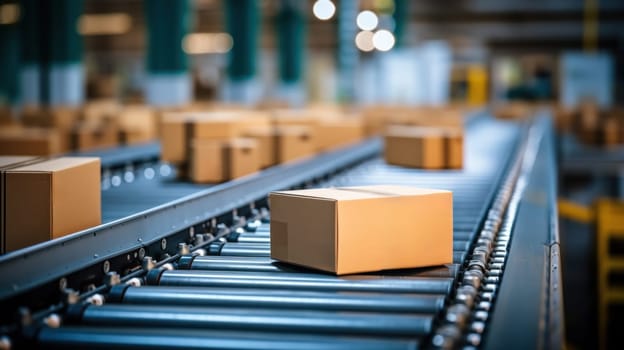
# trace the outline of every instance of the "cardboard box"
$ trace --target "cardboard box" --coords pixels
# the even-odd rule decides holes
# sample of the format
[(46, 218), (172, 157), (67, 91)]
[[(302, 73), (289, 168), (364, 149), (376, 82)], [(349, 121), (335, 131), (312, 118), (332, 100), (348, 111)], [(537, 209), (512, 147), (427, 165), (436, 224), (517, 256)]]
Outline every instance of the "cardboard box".
[(463, 168), (464, 149), (463, 145), (464, 143), (464, 139), (463, 130), (452, 128), (445, 130), (445, 149), (446, 167), (452, 169), (459, 169)]
[(120, 104), (116, 100), (112, 99), (96, 99), (88, 102), (82, 107), (81, 114), (81, 119), (90, 123), (95, 123), (115, 121), (122, 109)]
[(78, 119), (80, 115), (80, 111), (73, 107), (47, 107), (45, 108), (33, 106), (25, 106), (22, 110), (22, 114), (21, 119), (23, 124), (27, 126), (49, 128), (53, 128), (61, 130), (71, 130)]
[(101, 148), (114, 147), (118, 145), (118, 130), (116, 125), (111, 123), (106, 123), (98, 125), (94, 125), (87, 123), (82, 123), (75, 127), (71, 134), (71, 144), (73, 150), (81, 151)]
[(295, 126), (282, 126), (275, 129), (275, 157), (278, 163), (283, 163), (288, 162), (313, 155), (315, 152), (316, 145), (313, 132), (309, 127)]
[(459, 169), (463, 167), (463, 130), (455, 127), (420, 127), (398, 126), (389, 126), (386, 132), (385, 139), (385, 150), (384, 155), (387, 163), (402, 166), (429, 169)]
[(4, 248), (9, 252), (95, 226), (101, 224), (100, 181), (100, 158), (79, 158), (65, 157), (40, 162), (30, 165), (10, 169), (5, 173), (6, 189), (5, 198), (6, 218), (3, 230)]
[(389, 164), (410, 167), (429, 169), (442, 169), (446, 167), (445, 146), (445, 135), (443, 129), (419, 127), (391, 126), (387, 130), (384, 138), (385, 142), (384, 159)]
[(202, 183), (220, 182), (233, 179), (253, 173), (260, 169), (260, 156), (256, 140), (239, 138), (226, 141), (210, 140), (194, 140), (191, 155), (190, 169), (189, 176), (193, 182)]
[(4, 208), (5, 204), (5, 195), (6, 188), (5, 175), (6, 171), (11, 169), (17, 167), (30, 164), (41, 160), (42, 158), (30, 156), (0, 156), (0, 253), (5, 252), (3, 234), (2, 236), (5, 219), (5, 212)]
[(123, 144), (134, 144), (148, 142), (157, 138), (157, 128), (156, 115), (153, 109), (147, 106), (141, 105), (132, 105), (124, 107), (119, 113), (117, 120), (119, 127), (119, 141)]
[[(452, 193), (448, 191), (395, 186), (366, 186), (361, 187), (314, 189), (271, 193), (269, 197), (271, 212), (271, 257), (282, 261), (338, 274), (357, 273), (390, 269), (412, 268), (452, 263), (453, 234)], [(393, 237), (383, 237), (390, 232)]]
[(187, 151), (190, 147), (190, 140), (225, 140), (237, 137), (242, 136), (244, 130), (249, 127), (268, 126), (270, 122), (266, 114), (243, 112), (212, 112), (208, 113), (171, 113), (164, 116), (162, 121), (161, 132), (162, 151), (161, 160), (177, 164), (183, 163), (187, 161)]
[(29, 128), (8, 128), (0, 130), (0, 155), (25, 155), (44, 156), (58, 154), (67, 151), (67, 148), (62, 145), (66, 144), (62, 141), (59, 131), (48, 129), (27, 127)]
[(278, 127), (283, 126), (297, 126), (308, 127), (313, 132), (314, 132), (319, 123), (319, 115), (313, 111), (302, 109), (279, 109), (273, 111), (272, 117), (272, 121), (274, 125)]
[(341, 146), (357, 142), (361, 140), (364, 136), (364, 124), (360, 119), (350, 118), (342, 118), (338, 119), (322, 119), (317, 127), (316, 142), (317, 150), (322, 151), (326, 151)]
[(246, 129), (243, 133), (243, 137), (251, 138), (257, 141), (258, 148), (260, 167), (263, 168), (269, 167), (277, 164), (278, 160), (277, 152), (275, 148), (277, 143), (276, 138), (277, 138), (277, 134), (272, 127), (252, 127)]

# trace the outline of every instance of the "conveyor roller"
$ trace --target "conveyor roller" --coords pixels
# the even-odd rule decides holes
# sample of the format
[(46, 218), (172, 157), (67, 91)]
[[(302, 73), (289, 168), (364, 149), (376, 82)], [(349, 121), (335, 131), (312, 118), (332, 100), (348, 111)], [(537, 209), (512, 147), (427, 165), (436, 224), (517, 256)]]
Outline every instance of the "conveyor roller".
[(77, 316), (77, 321), (85, 325), (159, 327), (213, 329), (307, 333), (414, 337), (430, 333), (433, 319), (433, 315), (376, 313), (338, 313), (329, 311), (279, 310), (248, 308), (226, 308), (190, 306), (105, 304), (101, 306), (87, 305)]
[(338, 291), (400, 293), (446, 294), (450, 292), (453, 280), (449, 278), (435, 278), (413, 277), (408, 278), (396, 277), (388, 277), (380, 278), (372, 276), (360, 275), (349, 277), (338, 277), (324, 274), (284, 273), (279, 274), (260, 272), (206, 271), (195, 270), (189, 271), (176, 270), (168, 271), (151, 270), (147, 277), (148, 284), (152, 285), (175, 286), (192, 286), (234, 288), (277, 288), (283, 290)]
[(435, 313), (443, 307), (445, 298), (443, 295), (388, 295), (377, 293), (355, 293), (292, 291), (257, 289), (227, 289), (219, 288), (146, 286), (142, 287), (118, 286), (111, 291), (108, 301), (131, 304), (166, 305), (210, 306), (244, 308), (299, 309), (315, 310), (372, 311), (403, 313)]

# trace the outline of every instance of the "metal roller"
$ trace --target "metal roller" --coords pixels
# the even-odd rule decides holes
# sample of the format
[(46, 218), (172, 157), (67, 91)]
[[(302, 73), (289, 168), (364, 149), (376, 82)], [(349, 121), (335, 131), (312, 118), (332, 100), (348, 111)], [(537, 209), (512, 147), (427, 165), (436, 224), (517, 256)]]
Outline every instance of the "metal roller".
[(247, 256), (266, 257), (270, 256), (270, 245), (266, 244), (237, 243), (229, 243), (217, 242), (210, 245), (208, 251), (210, 255), (233, 256)]
[(249, 235), (239, 235), (235, 242), (244, 243), (270, 243), (270, 235), (259, 235), (251, 234)]
[[(226, 257), (219, 257), (222, 259), (216, 259), (212, 256), (193, 256), (191, 257), (186, 257), (184, 263), (178, 266), (183, 269), (198, 270), (242, 271), (255, 272), (298, 272), (307, 271), (303, 268), (278, 262), (268, 258), (257, 258), (248, 263), (244, 261), (236, 260), (231, 261)], [(395, 272), (386, 271), (377, 273), (371, 273), (371, 275), (392, 273), (396, 275), (426, 277), (455, 277), (460, 266), (455, 264), (440, 267), (424, 268), (421, 269), (399, 270)]]
[[(230, 256), (251, 257), (270, 257), (270, 246), (264, 246), (256, 244), (226, 243), (219, 242), (217, 243), (213, 243), (209, 248), (209, 254), (212, 255)], [(461, 264), (465, 261), (466, 251), (454, 251), (452, 264)]]
[(375, 294), (371, 293), (352, 293), (292, 291), (253, 289), (228, 289), (218, 288), (149, 286), (137, 287), (132, 287), (125, 285), (114, 286), (107, 301), (129, 304), (205, 306), (244, 308), (328, 310), (403, 313), (435, 313), (444, 306), (445, 297), (440, 295), (432, 295), (420, 294), (416, 296)]
[(120, 326), (161, 327), (238, 330), (327, 334), (388, 336), (399, 336), (412, 337), (425, 335), (430, 332), (434, 315), (412, 315), (375, 313), (340, 313), (328, 311), (280, 310), (176, 306), (109, 304), (98, 306), (87, 304), (77, 316), (80, 323), (87, 325)]
[(152, 285), (175, 286), (194, 286), (232, 288), (275, 288), (285, 290), (343, 291), (400, 293), (449, 294), (453, 279), (439, 278), (424, 278), (378, 277), (362, 275), (343, 277), (338, 277), (329, 275), (315, 274), (281, 273), (218, 271), (203, 271), (195, 270), (191, 271), (171, 270), (151, 270), (147, 276), (147, 284)]
[[(238, 237), (232, 238), (231, 242), (241, 243), (241, 247), (243, 245), (251, 245), (251, 244), (260, 246), (261, 245), (270, 245), (270, 236), (263, 235), (263, 236), (256, 237), (252, 235), (239, 235)], [(467, 240), (460, 240), (455, 238), (453, 242), (453, 251), (467, 251), (471, 243)], [(230, 243), (228, 244), (234, 244)]]
[(222, 330), (208, 330), (160, 328), (92, 327), (65, 326), (60, 328), (51, 328), (45, 327), (38, 333), (35, 346), (39, 348), (52, 349), (126, 349), (130, 350), (151, 349), (166, 349), (245, 350), (249, 349), (266, 350), (351, 350), (356, 349), (371, 350), (378, 349), (401, 350), (416, 350), (419, 346), (418, 340), (398, 340), (381, 338), (351, 337), (338, 337), (303, 334), (299, 334), (239, 332)]
[[(228, 256), (232, 255), (237, 256), (262, 256), (261, 253), (267, 250), (267, 255), (270, 255), (270, 241), (268, 240), (264, 242), (250, 243), (229, 242), (225, 243), (220, 242), (214, 243), (220, 245), (221, 244), (220, 255)], [(453, 242), (453, 252), (461, 252), (466, 251), (470, 244), (470, 242), (466, 241)]]

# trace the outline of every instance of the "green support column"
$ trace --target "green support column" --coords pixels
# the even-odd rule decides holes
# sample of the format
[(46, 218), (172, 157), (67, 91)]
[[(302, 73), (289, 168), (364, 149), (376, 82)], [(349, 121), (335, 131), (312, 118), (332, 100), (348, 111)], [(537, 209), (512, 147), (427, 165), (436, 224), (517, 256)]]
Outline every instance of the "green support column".
[(393, 15), (394, 23), (395, 23), (394, 32), (396, 42), (395, 47), (403, 47), (405, 43), (405, 32), (407, 28), (408, 17), (409, 13), (409, 0), (394, 0), (395, 3)]
[(25, 44), (20, 45), (20, 53), (19, 86), (21, 103), (25, 105), (39, 105), (42, 101), (41, 94), (42, 90), (41, 81), (42, 77), (41, 66), (41, 45), (40, 36), (41, 32), (40, 25), (40, 15), (39, 0), (21, 0), (19, 27), (20, 42)]
[(40, 54), (42, 75), (41, 83), (42, 91), (41, 95), (43, 103), (55, 106), (78, 106), (84, 102), (84, 68), (82, 62), (82, 55), (83, 49), (82, 38), (77, 31), (78, 18), (83, 13), (83, 0), (48, 0), (50, 1), (39, 1), (40, 41), (43, 50)]
[(303, 103), (305, 99), (304, 85), (302, 81), (304, 69), (305, 46), (305, 8), (306, 2), (297, 0), (282, 0), (280, 4), (280, 8), (276, 17), (276, 24), (279, 59), (279, 72), (280, 84), (277, 92), (278, 98), (286, 101), (294, 105), (299, 105)]
[(182, 47), (182, 41), (189, 31), (190, 25), (190, 0), (145, 0), (144, 4), (148, 30), (147, 37), (147, 69), (146, 96), (147, 102), (153, 105), (166, 106), (184, 105), (192, 101), (192, 80), (188, 70), (188, 58)]
[(337, 43), (338, 47), (337, 54), (338, 86), (338, 98), (339, 102), (351, 102), (356, 98), (355, 73), (358, 62), (359, 56), (354, 40), (357, 33), (356, 19), (359, 9), (359, 0), (339, 1), (337, 14), (338, 18), (337, 35)]
[[(16, 3), (12, 3), (3, 9), (11, 13), (5, 13), (0, 24), (0, 59), (0, 106), (14, 104), (17, 98), (18, 86), (19, 50), (19, 37), (17, 21), (19, 14), (19, 8)], [(13, 18), (9, 18), (11, 14), (13, 14)]]
[(258, 84), (255, 78), (256, 74), (259, 29), (259, 22), (260, 14), (257, 0), (224, 0), (223, 3), (225, 10), (227, 32), (232, 36), (233, 42), (233, 46), (228, 55), (228, 77), (223, 94), (225, 99), (229, 101), (248, 103), (252, 103), (257, 102), (260, 93)]

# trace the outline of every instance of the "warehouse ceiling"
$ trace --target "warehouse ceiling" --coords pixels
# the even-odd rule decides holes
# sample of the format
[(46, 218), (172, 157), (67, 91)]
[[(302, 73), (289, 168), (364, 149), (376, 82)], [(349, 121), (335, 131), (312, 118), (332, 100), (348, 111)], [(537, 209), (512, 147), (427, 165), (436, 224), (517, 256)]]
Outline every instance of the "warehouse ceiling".
[[(406, 42), (410, 46), (425, 40), (438, 39), (448, 40), (454, 46), (466, 47), (477, 46), (504, 50), (559, 49), (581, 48), (584, 28), (583, 21), (585, 12), (594, 0), (526, 0), (521, 2), (512, 0), (466, 0), (458, 1), (421, 0), (409, 2), (409, 21)], [(143, 14), (143, 0), (86, 0), (85, 13), (127, 13), (131, 19), (131, 24), (126, 33), (114, 35), (91, 35), (86, 38), (86, 46), (89, 51), (143, 51), (145, 24)], [(600, 43), (612, 49), (622, 48), (624, 41), (624, 2), (616, 0), (596, 1), (600, 39)], [(192, 27), (194, 32), (221, 32), (225, 29), (221, 0), (194, 0), (193, 4)], [(313, 49), (329, 49), (336, 46), (336, 15), (328, 21), (320, 21), (312, 15), (313, 0), (308, 0), (308, 46)], [(267, 48), (275, 47), (273, 19), (280, 0), (259, 1), (262, 17), (261, 46)], [(376, 1), (370, 0), (360, 0), (360, 8), (371, 8)], [(336, 4), (340, 10), (339, 0), (335, 0)]]

